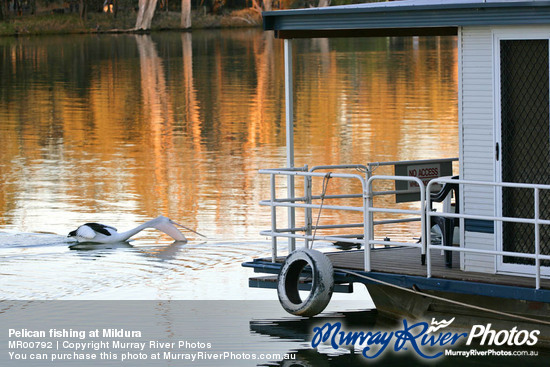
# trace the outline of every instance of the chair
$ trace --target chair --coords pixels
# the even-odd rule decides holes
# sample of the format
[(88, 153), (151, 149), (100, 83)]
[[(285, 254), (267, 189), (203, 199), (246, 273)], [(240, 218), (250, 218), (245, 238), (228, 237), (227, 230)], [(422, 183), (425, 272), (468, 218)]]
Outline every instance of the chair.
[[(454, 227), (459, 225), (459, 218), (450, 218), (442, 216), (431, 216), (430, 228), (436, 225), (440, 228), (442, 235), (442, 242), (443, 246), (452, 246), (453, 244)], [(430, 195), (431, 202), (443, 202), (452, 191), (455, 198), (455, 213), (459, 213), (459, 185), (455, 183), (446, 183), (439, 192), (431, 194)], [(452, 251), (445, 251), (445, 264), (447, 268), (452, 268)], [(453, 176), (452, 179), (458, 179), (458, 176)], [(430, 207), (430, 211), (434, 209)]]

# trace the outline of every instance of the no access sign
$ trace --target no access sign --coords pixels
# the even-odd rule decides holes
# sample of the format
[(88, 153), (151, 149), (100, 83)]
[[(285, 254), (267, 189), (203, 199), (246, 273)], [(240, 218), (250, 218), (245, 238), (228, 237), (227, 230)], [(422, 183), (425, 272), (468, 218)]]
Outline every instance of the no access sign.
[[(395, 176), (409, 176), (419, 178), (426, 186), (432, 179), (443, 176), (452, 176), (452, 160), (446, 161), (437, 160), (432, 162), (428, 161), (422, 161), (422, 163), (411, 163), (395, 164)], [(396, 181), (395, 187), (396, 191), (407, 191), (406, 193), (396, 194), (396, 203), (404, 202), (419, 201), (420, 195), (417, 183), (408, 181)], [(436, 190), (440, 189), (441, 185), (433, 185), (432, 187)]]

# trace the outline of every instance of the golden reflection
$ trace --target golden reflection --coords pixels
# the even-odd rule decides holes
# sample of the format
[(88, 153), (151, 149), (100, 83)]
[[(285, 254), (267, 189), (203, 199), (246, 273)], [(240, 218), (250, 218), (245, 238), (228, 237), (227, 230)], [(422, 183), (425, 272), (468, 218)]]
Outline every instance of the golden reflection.
[[(248, 30), (155, 35), (115, 36), (60, 38), (2, 40), (0, 44), (1, 69), (12, 71), (3, 77), (0, 96), (0, 182), (3, 189), (0, 193), (1, 227), (33, 232), (46, 229), (58, 233), (83, 221), (101, 220), (124, 227), (162, 213), (200, 231), (229, 237), (257, 237), (259, 230), (269, 227), (268, 210), (258, 207), (258, 201), (269, 196), (269, 178), (257, 174), (257, 169), (284, 165), (284, 100), (282, 42), (269, 33)], [(299, 40), (295, 49), (295, 118), (296, 164), (323, 165), (457, 156), (457, 52), (454, 38)], [(334, 194), (348, 187), (335, 181), (330, 187)], [(330, 214), (329, 220), (343, 219), (340, 214)]]
[(172, 203), (178, 202), (179, 197), (169, 194), (169, 186), (170, 176), (175, 167), (170, 158), (170, 154), (174, 149), (174, 121), (172, 108), (166, 85), (165, 72), (162, 59), (158, 56), (155, 44), (149, 35), (135, 35), (139, 55), (141, 82), (140, 88), (142, 96), (141, 106), (143, 115), (143, 119), (149, 132), (148, 136), (142, 143), (150, 153), (142, 157), (146, 159), (143, 169), (151, 175), (145, 182), (147, 186), (142, 186), (137, 183), (138, 195), (143, 197), (148, 208), (151, 204), (169, 209)]
[(191, 131), (193, 149), (192, 150), (196, 154), (200, 154), (203, 150), (201, 143), (202, 130), (199, 110), (199, 106), (197, 98), (193, 75), (193, 57), (192, 36), (192, 32), (185, 32), (181, 34), (182, 51), (183, 73), (181, 82), (184, 93), (184, 98), (182, 102), (184, 110), (184, 118), (186, 125), (191, 128), (187, 129)]

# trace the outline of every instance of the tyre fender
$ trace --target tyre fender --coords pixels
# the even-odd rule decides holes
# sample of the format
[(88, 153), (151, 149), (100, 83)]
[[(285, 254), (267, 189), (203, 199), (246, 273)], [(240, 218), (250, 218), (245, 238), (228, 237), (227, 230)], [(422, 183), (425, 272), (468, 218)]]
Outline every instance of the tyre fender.
[[(333, 265), (326, 255), (318, 251), (305, 248), (294, 250), (286, 259), (278, 276), (277, 287), (279, 301), (285, 310), (293, 315), (309, 317), (317, 315), (325, 309), (329, 302), (333, 293), (334, 285)], [(311, 283), (312, 287), (310, 294), (305, 300), (302, 300), (298, 292), (300, 274), (306, 265), (310, 266), (312, 274), (312, 279)]]

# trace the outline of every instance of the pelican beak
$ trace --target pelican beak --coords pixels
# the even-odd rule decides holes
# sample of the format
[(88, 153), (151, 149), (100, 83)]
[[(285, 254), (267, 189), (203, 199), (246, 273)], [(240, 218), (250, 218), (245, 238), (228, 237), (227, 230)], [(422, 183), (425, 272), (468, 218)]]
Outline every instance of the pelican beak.
[(191, 229), (178, 223), (177, 223), (170, 219), (170, 222), (175, 225), (187, 230), (196, 234), (204, 238), (206, 238), (208, 237)]

